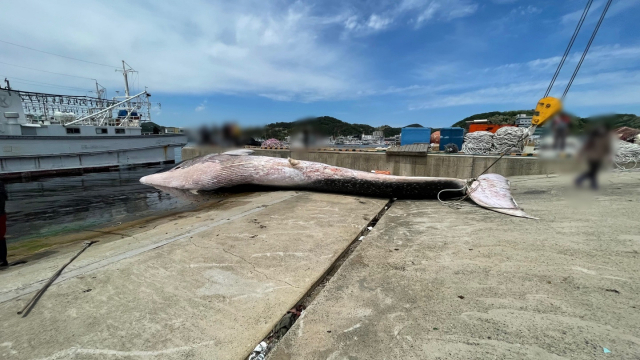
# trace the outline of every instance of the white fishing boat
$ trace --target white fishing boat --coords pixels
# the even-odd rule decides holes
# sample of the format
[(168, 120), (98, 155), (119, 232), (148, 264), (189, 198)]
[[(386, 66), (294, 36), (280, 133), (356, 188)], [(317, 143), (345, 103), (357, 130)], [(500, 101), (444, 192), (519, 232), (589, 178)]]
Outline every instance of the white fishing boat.
[(125, 82), (125, 96), (105, 99), (105, 90), (96, 83), (96, 97), (60, 95), (14, 90), (7, 80), (5, 88), (0, 87), (0, 178), (20, 177), (33, 175), (88, 171), (137, 165), (175, 162), (175, 148), (184, 146), (187, 142), (185, 134), (161, 134), (143, 135), (141, 125), (151, 118), (150, 94), (146, 90), (134, 95), (129, 94), (127, 74), (130, 70), (125, 68), (123, 63), (123, 71)]

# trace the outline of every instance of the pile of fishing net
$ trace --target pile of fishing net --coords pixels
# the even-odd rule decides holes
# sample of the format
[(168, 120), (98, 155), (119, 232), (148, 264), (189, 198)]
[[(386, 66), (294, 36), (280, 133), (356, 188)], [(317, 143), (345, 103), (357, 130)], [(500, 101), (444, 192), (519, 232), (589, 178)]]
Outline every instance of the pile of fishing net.
[(498, 153), (509, 152), (522, 152), (524, 145), (524, 141), (521, 141), (527, 128), (513, 127), (501, 127), (495, 134), (493, 139), (494, 141), (494, 151)]
[(262, 148), (281, 147), (283, 147), (282, 146), (281, 142), (274, 138), (270, 138), (272, 139), (265, 140), (261, 145)]
[(490, 132), (486, 131), (478, 131), (467, 133), (464, 137), (464, 141), (462, 147), (462, 151), (466, 154), (480, 154), (484, 155), (489, 154), (493, 152), (494, 145), (494, 134)]
[(618, 169), (631, 169), (636, 168), (640, 159), (640, 145), (619, 140), (615, 142), (614, 161), (615, 164)]

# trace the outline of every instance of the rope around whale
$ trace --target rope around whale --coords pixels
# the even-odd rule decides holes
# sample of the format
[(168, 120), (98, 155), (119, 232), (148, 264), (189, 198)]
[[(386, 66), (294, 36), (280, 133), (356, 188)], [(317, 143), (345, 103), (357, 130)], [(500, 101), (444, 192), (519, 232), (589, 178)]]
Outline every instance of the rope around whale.
[[(479, 186), (474, 189), (470, 187), (470, 185), (489, 170), (510, 151), (513, 147), (509, 147), (504, 149), (501, 155), (481, 173), (475, 178), (468, 179), (466, 185), (459, 189), (444, 189), (437, 193), (437, 198), (441, 204), (453, 208), (457, 209), (461, 208), (461, 203), (469, 197)], [(440, 194), (444, 192), (448, 192), (451, 191), (464, 191), (465, 195), (458, 199), (453, 200), (449, 201), (445, 201), (440, 199)], [(525, 140), (527, 136), (527, 130), (520, 133), (519, 139), (515, 142), (515, 146), (519, 147), (521, 142)], [(509, 131), (510, 134), (513, 134), (514, 132)], [(501, 128), (499, 131), (507, 128)], [(514, 129), (520, 129), (519, 127)]]
[[(442, 205), (450, 207), (450, 208), (459, 209), (462, 207), (462, 202), (468, 198), (476, 190), (471, 188), (471, 184), (478, 179), (477, 178), (467, 179), (466, 185), (461, 188), (457, 189), (444, 189), (438, 192), (437, 197), (438, 200)], [(457, 199), (449, 200), (442, 200), (439, 195), (444, 192), (458, 192), (461, 191), (465, 194), (463, 196)]]

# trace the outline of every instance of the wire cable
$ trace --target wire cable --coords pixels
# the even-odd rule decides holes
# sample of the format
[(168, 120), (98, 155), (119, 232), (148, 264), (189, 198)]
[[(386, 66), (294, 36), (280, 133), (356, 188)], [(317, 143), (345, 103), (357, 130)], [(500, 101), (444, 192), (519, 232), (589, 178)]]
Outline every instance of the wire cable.
[(575, 78), (578, 73), (583, 62), (589, 50), (591, 45), (593, 42), (600, 27), (611, 4), (613, 0), (608, 0), (608, 1), (593, 32), (589, 41), (583, 53), (581, 58), (572, 75), (562, 96), (562, 99), (564, 99), (568, 92)]
[(23, 48), (38, 52), (47, 54), (73, 60), (91, 64), (103, 66), (111, 68), (116, 68), (116, 66), (108, 65), (79, 59), (67, 56), (57, 54), (48, 52), (17, 44), (2, 40), (0, 40), (1, 43), (3, 43)]
[(85, 241), (83, 244), (83, 248), (58, 270), (54, 273), (51, 277), (44, 285), (25, 305), (21, 310), (17, 312), (18, 315), (22, 315), (23, 318), (27, 316), (33, 308), (44, 293), (50, 286), (60, 275), (67, 266), (72, 262), (89, 247), (98, 241)]
[(568, 45), (555, 72), (551, 81), (545, 93), (544, 97), (548, 96), (568, 56), (572, 47), (583, 24), (585, 20), (589, 10), (592, 4), (593, 0), (588, 0), (588, 1), (576, 27)]
[(92, 91), (94, 90), (89, 90), (85, 88), (81, 88), (68, 86), (58, 85), (47, 83), (25, 79), (14, 77), (12, 76), (0, 75), (0, 77), (8, 78), (9, 79), (16, 82), (23, 83), (27, 83), (33, 85), (40, 85), (45, 86), (62, 88), (76, 90), (80, 90), (85, 92), (88, 91)]
[(65, 76), (78, 78), (91, 80), (95, 80), (96, 79), (80, 76), (72, 75), (61, 73), (52, 72), (50, 71), (37, 69), (8, 63), (2, 62), (0, 60), (0, 64), (1, 64), (22, 68), (37, 71), (53, 74)]

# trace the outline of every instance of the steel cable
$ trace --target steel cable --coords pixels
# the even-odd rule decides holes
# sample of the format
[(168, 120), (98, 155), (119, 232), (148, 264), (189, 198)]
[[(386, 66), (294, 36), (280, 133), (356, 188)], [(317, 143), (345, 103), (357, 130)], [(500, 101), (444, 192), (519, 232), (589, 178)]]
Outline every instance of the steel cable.
[(548, 96), (567, 58), (581, 28), (586, 18), (588, 12), (592, 4), (593, 0), (589, 0), (576, 27), (568, 45), (565, 51), (549, 85), (545, 93), (544, 97)]
[(573, 73), (561, 98), (564, 99), (568, 92), (574, 80), (577, 75), (584, 60), (589, 50), (591, 45), (593, 42), (600, 27), (611, 4), (613, 0), (608, 0), (608, 1), (593, 32), (589, 41), (582, 55), (580, 60)]

